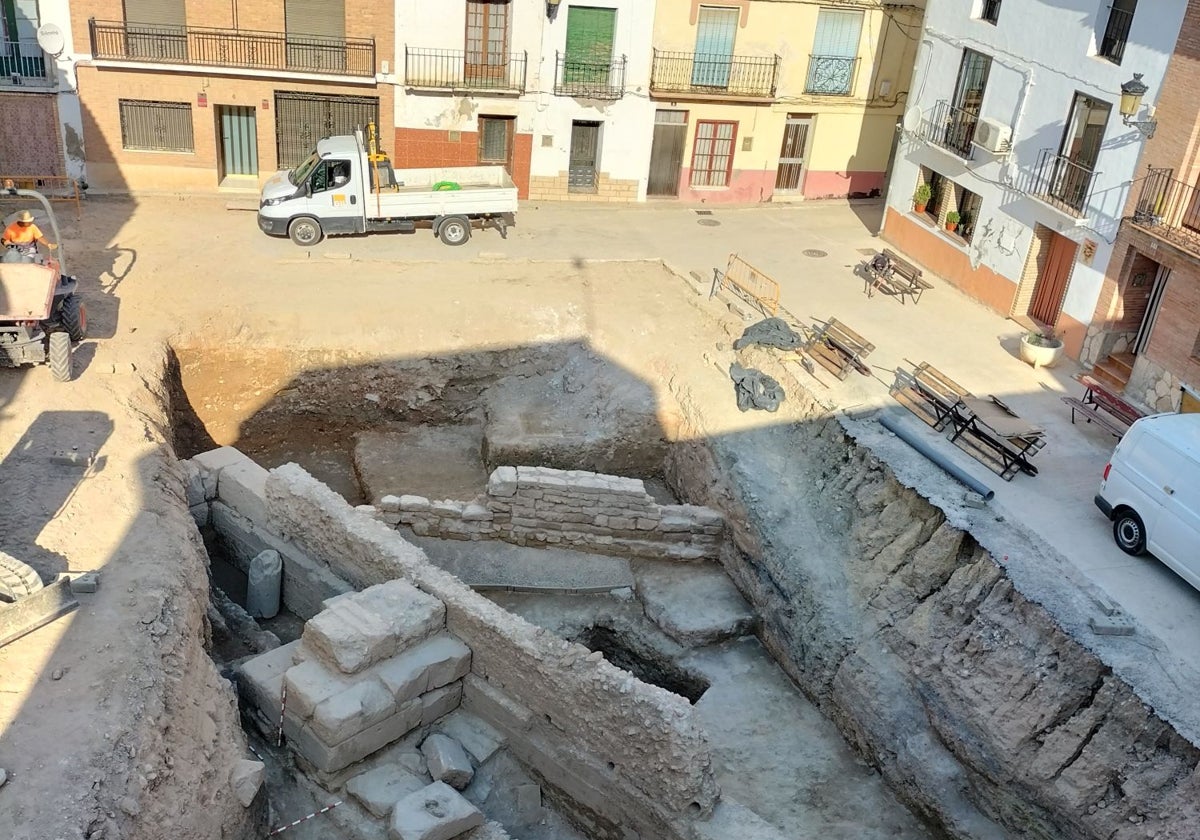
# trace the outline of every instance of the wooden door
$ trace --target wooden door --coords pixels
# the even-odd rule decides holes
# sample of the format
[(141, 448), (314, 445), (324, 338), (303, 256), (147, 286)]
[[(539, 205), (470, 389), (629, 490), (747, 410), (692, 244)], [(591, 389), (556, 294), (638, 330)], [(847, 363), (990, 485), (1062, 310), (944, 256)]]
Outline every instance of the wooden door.
[(656, 112), (647, 189), (647, 194), (651, 196), (677, 196), (681, 174), (687, 130), (687, 112), (661, 109)]
[(577, 121), (573, 122), (568, 175), (568, 192), (596, 193), (598, 184), (598, 161), (600, 124), (596, 122), (585, 122)]
[(510, 5), (509, 0), (470, 0), (467, 4), (465, 71), (466, 82), (473, 84), (484, 84), (489, 87), (502, 87), (507, 75), (509, 47)]
[(789, 114), (786, 121), (777, 174), (776, 189), (784, 191), (798, 191), (802, 189), (807, 142), (812, 122), (811, 118)]
[(1047, 256), (1039, 273), (1034, 289), (1029, 314), (1032, 318), (1047, 326), (1053, 327), (1058, 319), (1078, 247), (1077, 243), (1059, 234), (1052, 232)]

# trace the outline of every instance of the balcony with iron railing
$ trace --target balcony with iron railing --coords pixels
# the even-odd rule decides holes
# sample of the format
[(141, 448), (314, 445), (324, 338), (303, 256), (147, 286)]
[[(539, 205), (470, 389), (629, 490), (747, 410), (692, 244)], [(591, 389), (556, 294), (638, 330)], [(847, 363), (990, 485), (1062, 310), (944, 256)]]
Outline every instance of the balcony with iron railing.
[(1135, 225), (1200, 257), (1200, 190), (1194, 185), (1172, 178), (1172, 169), (1151, 169), (1149, 175), (1144, 179), (1138, 201), (1130, 221)]
[(805, 93), (810, 94), (834, 96), (850, 96), (853, 92), (856, 73), (859, 60), (857, 57), (846, 57), (811, 55), (805, 87)]
[(554, 90), (555, 95), (605, 100), (616, 100), (623, 97), (627, 59), (623, 56), (607, 61), (598, 61), (574, 58), (563, 53), (556, 53), (556, 70)]
[(973, 142), (979, 119), (978, 114), (968, 110), (951, 106), (947, 100), (940, 100), (922, 116), (921, 136), (925, 141), (948, 151), (964, 160), (971, 160), (974, 152)]
[(0, 87), (43, 86), (53, 84), (52, 63), (34, 39), (0, 39)]
[(405, 47), (405, 83), (408, 87), (422, 89), (520, 94), (525, 92), (528, 60), (527, 53), (521, 52), (508, 55), (487, 55), (459, 50)]
[(1134, 15), (1134, 11), (1121, 9), (1114, 5), (1110, 7), (1109, 17), (1099, 51), (1099, 55), (1119, 65), (1122, 61)]
[(373, 38), (337, 38), (235, 29), (167, 26), (90, 19), (89, 24), (93, 58), (101, 60), (223, 67), (265, 71), (283, 71), (363, 77), (375, 77), (375, 44)]
[(1052, 149), (1044, 149), (1039, 154), (1037, 165), (1028, 175), (1026, 190), (1031, 196), (1049, 205), (1060, 212), (1077, 220), (1085, 217), (1091, 201), (1097, 175), (1096, 171)]
[(775, 98), (782, 60), (780, 56), (746, 56), (673, 52), (654, 49), (650, 92), (702, 98), (769, 101)]

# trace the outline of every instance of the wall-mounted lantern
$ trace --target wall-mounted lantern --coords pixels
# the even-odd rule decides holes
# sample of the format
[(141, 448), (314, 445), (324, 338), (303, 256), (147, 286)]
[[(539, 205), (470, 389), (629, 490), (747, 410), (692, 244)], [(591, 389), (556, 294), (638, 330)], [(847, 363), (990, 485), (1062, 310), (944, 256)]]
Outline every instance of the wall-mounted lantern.
[(1153, 106), (1147, 106), (1147, 120), (1134, 120), (1140, 110), (1143, 97), (1148, 90), (1147, 86), (1141, 81), (1143, 74), (1135, 73), (1132, 79), (1121, 85), (1121, 99), (1119, 111), (1121, 115), (1125, 126), (1136, 128), (1146, 139), (1153, 138), (1158, 123), (1154, 118), (1155, 110)]
[(546, 0), (546, 10), (548, 19), (552, 21), (556, 18), (559, 8), (561, 4), (561, 0)]

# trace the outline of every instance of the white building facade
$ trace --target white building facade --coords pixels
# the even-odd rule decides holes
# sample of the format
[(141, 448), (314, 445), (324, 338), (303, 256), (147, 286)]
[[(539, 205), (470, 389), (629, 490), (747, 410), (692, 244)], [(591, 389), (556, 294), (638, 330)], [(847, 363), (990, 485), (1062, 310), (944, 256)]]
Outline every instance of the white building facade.
[(1120, 114), (1122, 86), (1138, 76), (1148, 90), (1134, 121), (1149, 122), (1188, 0), (1077, 0), (1067, 3), (1038, 0), (928, 0), (910, 99), (890, 180), (882, 236), (934, 273), (989, 306), (1034, 329), (1051, 330), (1065, 341), (1068, 354), (1078, 357), (1094, 311), (1132, 180), (1136, 179), (1145, 136)]
[(508, 166), (523, 197), (634, 200), (644, 198), (654, 113), (648, 96), (655, 3), (624, 0), (548, 3), (544, 0), (476, 0), (434, 5), (424, 0), (396, 0), (397, 75), (395, 158), (399, 166), (502, 164)]

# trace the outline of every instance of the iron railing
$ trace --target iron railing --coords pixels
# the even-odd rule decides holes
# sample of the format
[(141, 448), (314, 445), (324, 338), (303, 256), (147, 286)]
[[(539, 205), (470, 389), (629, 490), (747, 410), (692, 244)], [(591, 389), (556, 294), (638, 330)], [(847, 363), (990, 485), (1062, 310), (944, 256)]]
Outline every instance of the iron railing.
[(1030, 175), (1029, 194), (1072, 216), (1082, 219), (1090, 202), (1095, 184), (1096, 171), (1050, 149), (1044, 149), (1039, 154), (1037, 165)]
[(945, 149), (966, 160), (973, 159), (973, 140), (979, 118), (974, 112), (951, 106), (947, 100), (940, 100), (927, 113), (923, 127), (923, 136), (926, 141)]
[(375, 75), (375, 44), (373, 38), (338, 38), (245, 30), (154, 25), (90, 19), (89, 24), (93, 57), (101, 60), (134, 61), (322, 73), (370, 77)]
[(980, 19), (993, 24), (997, 24), (1002, 0), (984, 0), (982, 9)]
[(627, 60), (624, 55), (607, 62), (600, 62), (576, 59), (557, 51), (556, 56), (556, 71), (554, 93), (560, 95), (606, 100), (614, 100), (623, 98)]
[(855, 57), (823, 56), (814, 55), (810, 56), (808, 73), (804, 93), (824, 95), (847, 96), (852, 94), (859, 59)]
[(480, 55), (457, 50), (405, 47), (405, 82), (409, 87), (454, 90), (484, 90), (525, 93), (528, 60), (526, 52), (520, 52), (505, 56)]
[(0, 38), (0, 85), (46, 84), (53, 81), (48, 69), (47, 56), (34, 39), (18, 39), (12, 40)]
[(1133, 10), (1124, 10), (1112, 5), (1110, 9), (1109, 17), (1101, 44), (1099, 54), (1117, 64), (1121, 63), (1131, 27), (1134, 14)]
[(1132, 218), (1134, 224), (1152, 230), (1165, 238), (1188, 247), (1194, 252), (1200, 253), (1200, 190), (1194, 185), (1172, 178), (1172, 169), (1152, 169), (1144, 181)]
[(654, 49), (650, 91), (669, 93), (696, 93), (762, 99), (775, 98), (782, 59), (777, 55), (768, 57), (704, 54), (662, 51)]

